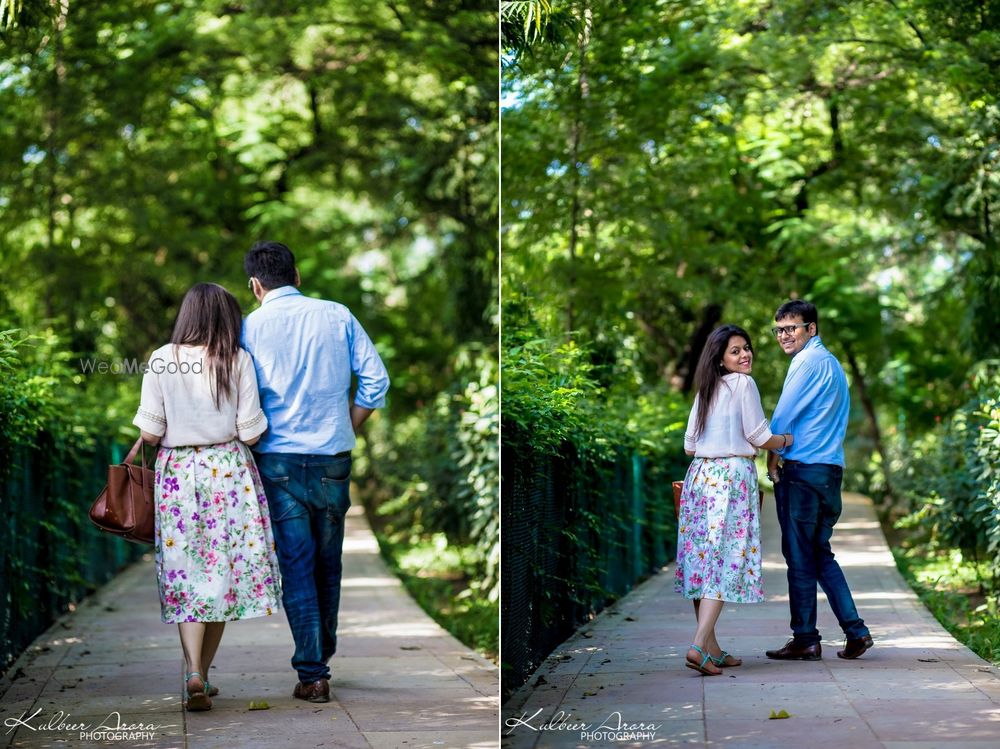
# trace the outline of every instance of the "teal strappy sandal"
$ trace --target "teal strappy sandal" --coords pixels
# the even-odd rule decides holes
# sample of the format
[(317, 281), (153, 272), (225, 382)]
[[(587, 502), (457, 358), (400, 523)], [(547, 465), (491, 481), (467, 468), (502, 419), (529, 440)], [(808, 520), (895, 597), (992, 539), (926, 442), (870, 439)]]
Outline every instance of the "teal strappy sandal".
[[(736, 657), (724, 650), (721, 650), (721, 655), (717, 657), (715, 656), (711, 656), (711, 660), (716, 666), (721, 668), (730, 667), (737, 667), (742, 665), (742, 659)], [(732, 658), (733, 662), (727, 663), (725, 662), (727, 658)]]
[[(185, 693), (185, 709), (189, 711), (206, 711), (211, 709), (212, 705), (208, 692), (208, 683), (199, 672), (190, 672), (185, 675), (184, 695)], [(198, 677), (203, 683), (202, 691), (190, 692), (188, 688), (188, 684), (193, 677)]]
[(219, 691), (218, 687), (212, 686), (207, 678), (204, 681), (205, 687), (205, 691), (209, 697), (214, 697), (218, 695)]
[(710, 660), (715, 665), (713, 657), (709, 654), (705, 653), (701, 648), (694, 644), (691, 644), (690, 648), (695, 650), (703, 656), (700, 664), (685, 658), (685, 664), (687, 667), (697, 671), (706, 676), (710, 676), (721, 675), (721, 671), (709, 671), (706, 666)]

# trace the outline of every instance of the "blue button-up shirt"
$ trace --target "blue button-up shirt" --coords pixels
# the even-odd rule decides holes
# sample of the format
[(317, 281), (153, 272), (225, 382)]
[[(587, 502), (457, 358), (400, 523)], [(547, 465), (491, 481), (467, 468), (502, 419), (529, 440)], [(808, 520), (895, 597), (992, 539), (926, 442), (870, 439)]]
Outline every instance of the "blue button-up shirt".
[(243, 325), (242, 345), (250, 353), (255, 366), (262, 409), (267, 417), (269, 428), (254, 449), (263, 453), (290, 453), (332, 455), (352, 449), (356, 441), (350, 417), (352, 373), (358, 378), (354, 404), (371, 409), (383, 406), (389, 385), (387, 372), (370, 338), (348, 308), (338, 303), (306, 297), (292, 285), (268, 291), (260, 307), (247, 316)]
[(771, 429), (774, 434), (792, 433), (795, 444), (778, 452), (783, 458), (813, 464), (845, 465), (843, 445), (850, 406), (850, 396), (846, 376), (839, 362), (826, 348), (818, 336), (814, 336), (793, 358), (787, 373), (780, 398), (771, 419)]

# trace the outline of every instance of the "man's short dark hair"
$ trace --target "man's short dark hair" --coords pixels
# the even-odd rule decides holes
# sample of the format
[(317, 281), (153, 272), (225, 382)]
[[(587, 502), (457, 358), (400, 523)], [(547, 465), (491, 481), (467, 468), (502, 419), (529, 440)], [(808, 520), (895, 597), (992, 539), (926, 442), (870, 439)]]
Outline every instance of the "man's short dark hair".
[(256, 242), (247, 253), (244, 259), (244, 269), (249, 278), (256, 278), (263, 287), (269, 290), (295, 284), (296, 272), (294, 255), (288, 247), (280, 242), (266, 241)]
[(815, 323), (818, 331), (818, 312), (816, 307), (812, 304), (803, 300), (790, 300), (779, 307), (774, 318), (776, 322), (791, 316), (801, 316), (803, 323)]

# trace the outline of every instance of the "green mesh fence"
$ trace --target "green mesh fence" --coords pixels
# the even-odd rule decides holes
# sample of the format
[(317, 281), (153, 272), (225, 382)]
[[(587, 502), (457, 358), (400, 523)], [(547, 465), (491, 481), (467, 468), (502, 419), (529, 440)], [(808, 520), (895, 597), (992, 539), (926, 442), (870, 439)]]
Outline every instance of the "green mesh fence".
[(108, 463), (122, 460), (121, 446), (107, 444), (56, 458), (50, 439), (43, 432), (33, 447), (15, 446), (3, 451), (6, 470), (0, 481), (0, 511), (4, 520), (0, 526), (0, 672), (5, 671), (21, 652), (75, 601), (98, 588), (124, 566), (152, 547), (135, 545), (101, 533), (88, 519), (87, 511), (106, 481)]
[(635, 454), (618, 450), (597, 463), (582, 460), (569, 444), (557, 455), (538, 455), (519, 447), (523, 442), (505, 426), (502, 454), (503, 477), (501, 512), (501, 638), (502, 693), (504, 699), (527, 680), (534, 669), (589, 616), (630, 590), (638, 581), (664, 566), (675, 555), (676, 535), (670, 480), (683, 477), (683, 466), (661, 466)]

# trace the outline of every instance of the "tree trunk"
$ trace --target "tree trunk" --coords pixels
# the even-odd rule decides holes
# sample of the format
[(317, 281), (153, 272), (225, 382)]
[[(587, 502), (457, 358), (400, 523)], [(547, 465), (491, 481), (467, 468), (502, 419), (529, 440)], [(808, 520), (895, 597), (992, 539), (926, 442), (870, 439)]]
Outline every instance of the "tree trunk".
[(575, 325), (573, 298), (576, 286), (576, 249), (578, 241), (578, 228), (581, 210), (580, 192), (581, 180), (579, 164), (579, 158), (583, 128), (583, 103), (589, 95), (589, 83), (586, 70), (586, 60), (593, 20), (593, 14), (589, 5), (583, 8), (583, 25), (578, 41), (579, 62), (578, 67), (578, 92), (577, 105), (571, 133), (571, 167), (573, 176), (568, 256), (569, 264), (567, 296), (567, 330), (572, 332)]
[(891, 480), (889, 466), (889, 457), (886, 452), (874, 404), (867, 389), (864, 375), (850, 345), (845, 343), (844, 347), (852, 374), (856, 383), (864, 410), (868, 418), (876, 451), (880, 455), (885, 489), (887, 497), (890, 502), (894, 502), (894, 493)]

